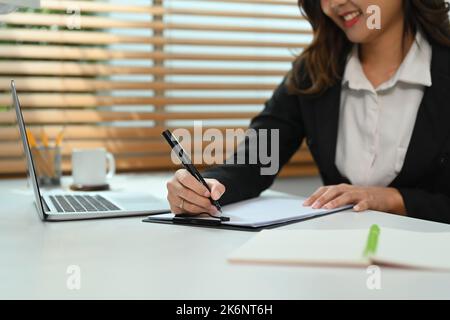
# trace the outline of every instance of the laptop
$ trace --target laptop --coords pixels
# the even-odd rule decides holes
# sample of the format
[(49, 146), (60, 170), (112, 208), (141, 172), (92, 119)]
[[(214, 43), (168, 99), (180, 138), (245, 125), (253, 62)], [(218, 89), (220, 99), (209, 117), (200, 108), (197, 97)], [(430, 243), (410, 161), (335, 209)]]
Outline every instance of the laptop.
[(167, 202), (147, 194), (138, 194), (134, 192), (98, 192), (94, 193), (78, 192), (64, 192), (60, 190), (43, 190), (39, 185), (36, 174), (35, 167), (26, 132), (26, 128), (17, 93), (14, 81), (11, 81), (11, 87), (14, 106), (21, 138), (23, 145), (27, 163), (27, 172), (28, 178), (33, 189), (37, 211), (41, 219), (47, 221), (57, 221), (78, 220), (113, 217), (138, 216), (144, 216), (170, 212), (169, 206)]

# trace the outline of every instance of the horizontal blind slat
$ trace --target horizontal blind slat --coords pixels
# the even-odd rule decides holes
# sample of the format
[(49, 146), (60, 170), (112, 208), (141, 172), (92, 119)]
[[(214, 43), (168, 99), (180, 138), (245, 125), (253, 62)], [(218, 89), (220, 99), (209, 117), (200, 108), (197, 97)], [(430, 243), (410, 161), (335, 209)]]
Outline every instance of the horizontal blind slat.
[(165, 45), (179, 45), (202, 46), (229, 47), (250, 47), (273, 48), (283, 48), (298, 49), (306, 47), (306, 42), (295, 43), (291, 42), (263, 41), (239, 40), (194, 39), (182, 38), (167, 38), (156, 36), (139, 36), (125, 35), (127, 36), (91, 31), (87, 32), (73, 31), (57, 31), (10, 29), (8, 30), (0, 30), (0, 40), (9, 41), (35, 42), (38, 38), (41, 42), (87, 45), (101, 45), (124, 44)]
[[(225, 83), (189, 83), (177, 82), (129, 81), (96, 80), (83, 78), (65, 78), (43, 77), (14, 77), (17, 86), (23, 91), (38, 91), (69, 92), (96, 91), (123, 90), (186, 90), (190, 91), (199, 90), (221, 90), (242, 91), (272, 90), (276, 88), (277, 84)], [(0, 77), (0, 90), (8, 91), (10, 87), (9, 83), (10, 77)]]
[(143, 60), (177, 60), (222, 61), (249, 61), (272, 62), (291, 62), (295, 59), (293, 55), (259, 55), (215, 54), (181, 53), (167, 52), (135, 51), (123, 51), (107, 49), (93, 48), (79, 48), (67, 46), (62, 46), (46, 45), (45, 47), (37, 45), (22, 45), (18, 46), (8, 45), (2, 45), (0, 52), (0, 57), (17, 59), (20, 58), (39, 59), (70, 60), (112, 60), (116, 59), (123, 60), (125, 59), (130, 60), (136, 59)]
[[(162, 31), (167, 30), (185, 30), (208, 31), (215, 31), (239, 33), (259, 33), (294, 34), (311, 34), (311, 30), (298, 28), (258, 27), (235, 25), (215, 25), (202, 23), (200, 24), (176, 23), (152, 21), (138, 21), (98, 17), (81, 16), (79, 22), (81, 28), (96, 28), (100, 29), (111, 28), (120, 28), (125, 29), (130, 28)], [(0, 22), (21, 26), (25, 25), (40, 26), (54, 26), (65, 27), (70, 26), (71, 21), (71, 17), (67, 15), (53, 14), (17, 13), (6, 15), (0, 15)]]
[(78, 9), (83, 12), (96, 13), (110, 13), (112, 12), (121, 13), (152, 14), (151, 8), (150, 6), (122, 4), (120, 5), (112, 3), (97, 1), (69, 1), (41, 0), (41, 8), (44, 9), (58, 10), (65, 11), (69, 9)]
[[(158, 154), (167, 156), (169, 150), (166, 141), (149, 141), (117, 140), (110, 140), (108, 141), (91, 139), (93, 140), (73, 140), (65, 142), (62, 151), (62, 156), (71, 156), (71, 151), (75, 148), (104, 148), (113, 153), (119, 155), (144, 154)], [(0, 157), (21, 157), (23, 153), (23, 148), (19, 144), (11, 142), (0, 142)], [(299, 150), (291, 159), (291, 163), (299, 163), (310, 162), (312, 159), (310, 153), (306, 150)], [(196, 155), (196, 159), (201, 159), (203, 154), (198, 152)], [(207, 146), (209, 142), (202, 142), (203, 147)], [(53, 140), (48, 143), (53, 144)], [(225, 146), (223, 140), (221, 143)], [(227, 150), (231, 154), (231, 150)]]
[[(166, 157), (158, 158), (153, 156), (151, 157), (138, 157), (116, 158), (116, 166), (118, 170), (126, 172), (131, 171), (166, 170), (174, 170), (179, 168), (179, 166), (171, 163)], [(298, 164), (289, 164), (284, 167), (279, 175), (280, 177), (299, 176), (314, 176), (318, 174), (318, 170), (313, 164), (304, 164), (299, 166)], [(23, 173), (26, 168), (24, 159), (0, 159), (0, 168), (4, 168), (1, 172), (8, 174), (14, 174)], [(67, 173), (71, 170), (71, 164), (69, 159), (65, 159), (62, 164), (63, 171)], [(204, 169), (206, 166), (199, 166), (200, 169)]]
[(138, 75), (214, 75), (233, 76), (237, 75), (264, 76), (280, 76), (285, 75), (288, 70), (272, 70), (250, 69), (222, 68), (176, 68), (154, 67), (114, 66), (103, 64), (95, 64), (68, 62), (26, 61), (20, 61), (13, 64), (9, 62), (0, 61), (0, 74), (35, 75), (70, 75), (74, 76), (79, 75), (89, 76), (125, 75), (129, 74)]
[[(60, 126), (30, 126), (29, 124), (28, 129), (38, 137), (42, 129), (47, 133), (50, 139), (55, 139), (59, 132), (64, 128), (64, 140), (81, 140), (92, 139), (93, 137), (97, 139), (145, 139), (158, 137), (160, 138), (162, 132), (167, 128), (162, 126), (148, 127), (122, 127), (87, 125), (70, 125), (62, 127)], [(0, 141), (19, 140), (18, 128), (14, 127), (0, 127)], [(234, 126), (232, 128), (221, 126), (214, 126), (214, 129), (226, 134), (227, 130), (236, 129), (245, 129), (245, 127)], [(192, 127), (176, 127), (179, 129), (187, 130), (193, 134), (194, 130)], [(210, 127), (205, 126), (204, 129), (209, 129)]]
[(199, 1), (209, 2), (230, 3), (251, 4), (282, 5), (294, 6), (298, 6), (298, 1), (296, 0), (196, 0)]
[[(26, 122), (32, 124), (58, 124), (81, 123), (87, 123), (91, 124), (96, 123), (118, 121), (134, 121), (153, 120), (157, 121), (178, 120), (191, 120), (232, 119), (248, 119), (257, 115), (253, 112), (242, 112), (238, 113), (230, 112), (151, 112), (144, 113), (132, 112), (91, 111), (79, 111), (75, 110), (65, 111), (50, 110), (46, 111), (24, 111), (24, 117)], [(0, 124), (13, 124), (16, 120), (15, 114), (12, 111), (0, 113)]]
[[(34, 107), (37, 108), (60, 108), (79, 107), (90, 108), (106, 106), (123, 105), (133, 106), (144, 105), (152, 105), (156, 104), (161, 105), (261, 105), (267, 99), (245, 98), (157, 98), (135, 97), (122, 97), (100, 96), (85, 94), (28, 94), (21, 94), (20, 101), (22, 108)], [(0, 95), (0, 105), (8, 105), (11, 101), (11, 97), (7, 95)]]
[(238, 10), (234, 11), (220, 10), (187, 9), (183, 8), (167, 8), (156, 6), (138, 6), (118, 5), (104, 2), (74, 1), (59, 1), (41, 0), (41, 7), (45, 9), (61, 10), (65, 11), (71, 8), (77, 8), (84, 12), (95, 12), (108, 13), (112, 12), (131, 13), (139, 13), (153, 15), (183, 15), (204, 16), (227, 17), (241, 17), (250, 18), (273, 19), (284, 19), (295, 20), (302, 19), (301, 14), (274, 14), (266, 13), (244, 12)]

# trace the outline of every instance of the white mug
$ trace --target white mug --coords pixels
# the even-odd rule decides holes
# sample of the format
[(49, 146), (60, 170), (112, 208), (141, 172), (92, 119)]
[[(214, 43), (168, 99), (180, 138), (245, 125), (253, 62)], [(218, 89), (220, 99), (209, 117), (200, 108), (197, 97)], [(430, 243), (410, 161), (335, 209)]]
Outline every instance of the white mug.
[[(72, 171), (73, 181), (75, 185), (84, 186), (98, 186), (107, 184), (107, 180), (112, 178), (115, 173), (115, 161), (113, 155), (102, 148), (98, 148), (96, 149), (74, 149), (72, 152)], [(108, 161), (108, 173), (106, 169)]]

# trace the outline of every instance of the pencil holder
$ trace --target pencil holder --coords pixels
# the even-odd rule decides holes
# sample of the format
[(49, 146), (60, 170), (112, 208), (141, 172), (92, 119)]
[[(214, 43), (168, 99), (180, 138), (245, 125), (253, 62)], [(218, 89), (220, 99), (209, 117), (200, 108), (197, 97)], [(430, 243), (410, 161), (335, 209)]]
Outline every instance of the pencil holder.
[(61, 164), (61, 147), (46, 147), (40, 146), (38, 147), (34, 147), (31, 149), (38, 181), (41, 187), (50, 186), (59, 186), (61, 182), (62, 171)]

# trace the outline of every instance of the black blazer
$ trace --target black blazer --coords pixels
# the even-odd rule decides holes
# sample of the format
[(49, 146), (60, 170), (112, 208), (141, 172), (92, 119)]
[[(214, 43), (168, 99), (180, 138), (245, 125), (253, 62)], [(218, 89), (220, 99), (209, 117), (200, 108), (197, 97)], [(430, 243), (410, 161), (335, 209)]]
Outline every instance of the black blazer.
[[(450, 49), (434, 44), (431, 68), (432, 86), (426, 89), (417, 117), (410, 143), (402, 170), (389, 186), (399, 190), (403, 197), (408, 216), (450, 224)], [(324, 184), (333, 185), (350, 182), (342, 177), (335, 164), (335, 158), (342, 83), (338, 83), (318, 97), (289, 95), (283, 82), (276, 90), (270, 100), (266, 102), (264, 110), (252, 120), (250, 128), (280, 129), (280, 166), (284, 165), (298, 149), (305, 138), (319, 170)], [(205, 177), (217, 179), (225, 185), (227, 190), (220, 202), (225, 204), (258, 196), (263, 191), (271, 186), (276, 176), (260, 176), (260, 165), (250, 165), (222, 165), (206, 170)]]

